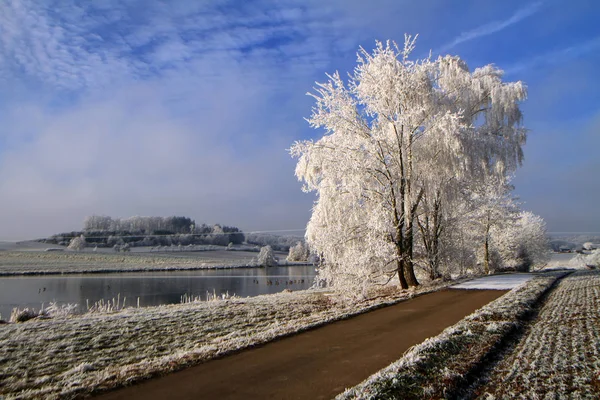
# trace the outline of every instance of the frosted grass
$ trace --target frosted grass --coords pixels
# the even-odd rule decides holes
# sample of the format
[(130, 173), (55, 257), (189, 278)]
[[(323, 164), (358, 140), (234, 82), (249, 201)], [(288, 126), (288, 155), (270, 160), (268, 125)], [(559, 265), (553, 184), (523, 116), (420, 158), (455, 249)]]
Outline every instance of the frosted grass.
[(450, 283), (437, 282), (411, 291), (402, 291), (389, 287), (373, 293), (370, 300), (354, 304), (322, 291), (288, 292), (241, 299), (232, 299), (136, 309), (129, 308), (113, 313), (99, 313), (41, 320), (37, 319), (18, 324), (7, 324), (0, 326), (0, 398), (48, 398), (71, 397), (120, 386), (196, 364), (230, 352), (270, 341), (277, 338), (410, 298), (419, 293), (425, 293), (445, 287)]

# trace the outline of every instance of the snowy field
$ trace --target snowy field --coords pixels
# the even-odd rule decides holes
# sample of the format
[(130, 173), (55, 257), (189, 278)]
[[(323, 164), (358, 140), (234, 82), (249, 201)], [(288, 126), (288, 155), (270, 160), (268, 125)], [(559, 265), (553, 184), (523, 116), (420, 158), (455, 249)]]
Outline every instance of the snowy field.
[(437, 283), (437, 286), (424, 286), (415, 291), (399, 291), (394, 287), (378, 294), (373, 300), (354, 305), (333, 301), (333, 297), (320, 292), (295, 292), (249, 298), (137, 309), (131, 308), (113, 314), (91, 314), (61, 319), (33, 320), (18, 324), (0, 325), (0, 398), (50, 398), (67, 397), (122, 385), (216, 357), (227, 352), (266, 342), (275, 338), (349, 316), (386, 304), (394, 303), (420, 293), (436, 290), (448, 284)]
[(440, 334), (412, 348), (399, 360), (370, 377), (363, 382), (339, 395), (336, 399), (340, 400), (357, 399), (404, 399), (469, 398), (473, 395), (468, 377), (480, 372), (481, 366), (488, 355), (521, 324), (522, 319), (529, 313), (541, 297), (564, 272), (551, 272), (534, 277), (503, 296), (483, 307)]
[(56, 245), (48, 244), (41, 243), (33, 241), (9, 242), (4, 241), (0, 241), (0, 251), (44, 251), (49, 248), (58, 249), (64, 249), (64, 247)]
[(515, 273), (513, 274), (509, 274), (486, 276), (475, 279), (451, 286), (452, 289), (469, 289), (492, 290), (510, 290), (515, 288), (518, 286), (523, 284), (533, 278), (536, 274), (524, 273)]
[(504, 359), (502, 363), (496, 367), (484, 392), (488, 398), (502, 399), (507, 398), (565, 398), (567, 394), (571, 399), (585, 399), (600, 398), (600, 271), (580, 271), (565, 278), (550, 295), (537, 318), (511, 355)]
[[(118, 272), (133, 272), (179, 270), (191, 270), (209, 268), (227, 268), (255, 266), (256, 252), (219, 250), (188, 252), (146, 252), (116, 253), (104, 252), (96, 253), (89, 251), (84, 252), (58, 251), (45, 252), (38, 249), (27, 251), (21, 249), (17, 251), (0, 251), (0, 275), (47, 274)], [(284, 266), (293, 264), (284, 261), (287, 254), (281, 253), (276, 253), (276, 257), (283, 261)]]

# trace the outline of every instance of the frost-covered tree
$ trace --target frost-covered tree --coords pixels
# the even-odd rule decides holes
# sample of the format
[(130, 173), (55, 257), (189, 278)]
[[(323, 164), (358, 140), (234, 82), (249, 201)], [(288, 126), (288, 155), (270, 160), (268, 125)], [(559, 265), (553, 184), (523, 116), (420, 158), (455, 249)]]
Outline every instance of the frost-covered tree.
[(81, 236), (75, 237), (69, 242), (68, 249), (78, 251), (83, 250), (86, 246), (86, 241), (84, 235), (79, 235)]
[(501, 256), (500, 252), (503, 246), (507, 246), (506, 234), (517, 219), (519, 210), (511, 194), (512, 186), (503, 178), (491, 177), (471, 187), (466, 199), (467, 220), (464, 228), (468, 230), (470, 238), (478, 248), (477, 255), (478, 261), (483, 267), (483, 272), (487, 274), (500, 267)]
[(288, 256), (286, 261), (295, 262), (307, 261), (309, 257), (310, 253), (308, 245), (304, 242), (298, 241), (295, 246), (290, 247)]
[[(502, 72), (491, 65), (469, 72), (465, 63), (457, 57), (443, 57), (413, 61), (409, 58), (416, 40), (406, 36), (404, 47), (400, 49), (394, 44), (378, 43), (372, 54), (360, 48), (357, 67), (346, 85), (338, 73), (330, 75), (327, 83), (317, 83), (313, 112), (308, 121), (313, 128), (325, 128), (325, 134), (320, 140), (296, 142), (290, 150), (292, 155), (299, 158), (296, 170), (297, 177), (304, 182), (304, 191), (316, 191), (318, 196), (307, 230), (307, 240), (324, 262), (317, 273), (328, 285), (356, 293), (370, 284), (389, 280), (391, 274), (396, 274), (403, 288), (418, 285), (414, 270), (415, 227), (421, 202), (427, 197), (430, 210), (435, 210), (436, 193), (428, 190), (436, 186), (435, 181), (443, 180), (450, 176), (474, 178), (488, 174), (503, 174), (521, 161), (525, 131), (520, 127), (521, 115), (518, 103), (525, 98), (525, 87), (520, 83), (502, 83)], [(445, 185), (437, 185), (442, 191)]]
[(519, 270), (527, 271), (541, 268), (546, 265), (550, 258), (550, 246), (545, 221), (539, 216), (527, 211), (524, 211), (519, 214), (518, 218), (512, 228), (508, 230), (508, 236), (513, 241), (512, 250), (512, 257), (508, 256), (505, 263)]
[(258, 265), (268, 267), (277, 266), (277, 261), (274, 255), (273, 248), (272, 250), (271, 246), (268, 245), (261, 248), (259, 254), (257, 258), (257, 261)]

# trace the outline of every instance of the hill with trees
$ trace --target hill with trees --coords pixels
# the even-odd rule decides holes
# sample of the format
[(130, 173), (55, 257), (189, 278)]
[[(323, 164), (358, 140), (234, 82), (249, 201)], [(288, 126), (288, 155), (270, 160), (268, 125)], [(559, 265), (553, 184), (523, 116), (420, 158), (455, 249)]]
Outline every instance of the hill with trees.
[(73, 239), (83, 236), (88, 246), (108, 247), (121, 246), (126, 244), (132, 247), (140, 246), (203, 245), (215, 245), (226, 246), (230, 243), (235, 244), (243, 244), (246, 236), (236, 227), (217, 224), (211, 226), (204, 224), (197, 225), (192, 218), (175, 216), (167, 217), (152, 217), (136, 216), (128, 218), (114, 218), (107, 216), (101, 216), (94, 215), (85, 218), (83, 230), (57, 234), (45, 239), (39, 240), (45, 243), (68, 246)]

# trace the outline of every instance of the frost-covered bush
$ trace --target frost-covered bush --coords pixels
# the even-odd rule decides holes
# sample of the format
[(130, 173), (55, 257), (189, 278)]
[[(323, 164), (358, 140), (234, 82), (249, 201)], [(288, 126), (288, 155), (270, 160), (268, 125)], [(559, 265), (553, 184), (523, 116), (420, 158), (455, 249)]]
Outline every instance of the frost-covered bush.
[(78, 306), (77, 304), (66, 304), (60, 305), (55, 302), (51, 302), (49, 306), (38, 311), (32, 308), (27, 308), (21, 309), (17, 308), (13, 308), (9, 321), (12, 323), (21, 323), (36, 318), (64, 318), (76, 314)]
[(130, 245), (127, 243), (121, 244), (123, 245), (116, 244), (113, 246), (113, 250), (116, 252), (129, 252), (130, 250)]
[(591, 267), (596, 268), (600, 268), (600, 249), (596, 249), (589, 254), (578, 254), (569, 262), (570, 266), (577, 268), (587, 268)]
[(24, 308), (26, 309), (13, 308), (9, 321), (9, 322), (14, 323), (18, 323), (25, 322), (32, 319), (37, 318), (41, 314), (34, 309)]
[(278, 263), (274, 255), (273, 248), (272, 250), (271, 246), (267, 245), (262, 247), (257, 258), (257, 264), (261, 266), (269, 267), (273, 266), (277, 266)]
[(530, 212), (521, 212), (518, 217), (507, 231), (506, 238), (506, 247), (508, 250), (504, 258), (504, 265), (522, 271), (528, 271), (534, 269), (539, 269), (546, 265), (550, 258), (550, 246), (547, 234), (545, 221), (540, 217)]
[(288, 256), (286, 261), (294, 262), (307, 261), (309, 257), (310, 253), (308, 245), (304, 242), (299, 241), (294, 247), (290, 247)]
[(86, 241), (84, 235), (83, 235), (76, 237), (71, 240), (68, 246), (68, 249), (78, 251), (83, 250), (86, 246)]

